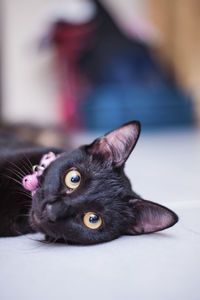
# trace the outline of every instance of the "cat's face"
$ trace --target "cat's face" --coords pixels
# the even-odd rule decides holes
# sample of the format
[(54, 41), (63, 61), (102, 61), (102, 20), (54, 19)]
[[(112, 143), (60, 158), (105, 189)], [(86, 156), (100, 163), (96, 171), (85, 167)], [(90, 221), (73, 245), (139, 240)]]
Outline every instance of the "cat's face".
[(130, 182), (124, 173), (124, 163), (133, 149), (137, 141), (140, 130), (139, 122), (131, 122), (95, 141), (91, 145), (82, 147), (70, 153), (66, 153), (51, 163), (39, 178), (39, 184), (37, 189), (33, 196), (32, 207), (30, 213), (30, 223), (35, 230), (43, 232), (52, 240), (64, 241), (79, 244), (92, 244), (112, 240), (124, 234), (137, 234), (153, 232), (172, 226), (177, 222), (177, 216), (171, 211), (164, 207), (149, 201), (144, 201), (132, 191)]

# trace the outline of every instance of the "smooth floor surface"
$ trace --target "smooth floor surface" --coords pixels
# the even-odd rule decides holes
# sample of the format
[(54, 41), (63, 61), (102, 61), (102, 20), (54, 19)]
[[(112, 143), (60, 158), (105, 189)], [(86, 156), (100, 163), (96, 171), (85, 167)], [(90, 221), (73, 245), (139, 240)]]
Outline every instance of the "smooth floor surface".
[[(131, 179), (134, 189), (146, 199), (154, 201), (167, 206), (172, 209), (179, 215), (180, 221), (173, 227), (159, 233), (139, 236), (125, 236), (108, 243), (91, 246), (47, 245), (37, 241), (42, 235), (30, 235), (14, 238), (0, 238), (0, 300), (38, 300), (65, 299), (126, 300), (178, 300), (200, 300), (200, 179), (200, 133), (191, 131), (186, 131), (177, 131), (142, 134), (137, 146), (126, 165), (126, 171)], [(84, 138), (80, 141), (86, 140), (91, 142), (90, 137)]]

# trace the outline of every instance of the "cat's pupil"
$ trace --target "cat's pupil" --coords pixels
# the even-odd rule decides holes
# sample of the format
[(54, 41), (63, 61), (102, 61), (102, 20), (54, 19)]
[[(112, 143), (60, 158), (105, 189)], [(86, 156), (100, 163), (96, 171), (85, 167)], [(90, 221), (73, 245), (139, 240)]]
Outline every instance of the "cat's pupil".
[(99, 221), (99, 217), (97, 215), (93, 214), (91, 214), (89, 218), (89, 222), (92, 223), (97, 223)]
[(74, 183), (78, 183), (80, 180), (80, 176), (76, 174), (74, 174), (71, 178), (71, 182)]

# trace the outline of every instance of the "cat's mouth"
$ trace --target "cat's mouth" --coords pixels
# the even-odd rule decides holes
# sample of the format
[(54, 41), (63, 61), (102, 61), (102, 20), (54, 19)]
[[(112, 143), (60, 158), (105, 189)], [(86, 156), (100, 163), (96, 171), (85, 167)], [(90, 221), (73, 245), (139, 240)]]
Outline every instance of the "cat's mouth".
[(55, 225), (56, 217), (52, 212), (52, 205), (48, 203), (46, 203), (44, 207), (39, 209), (39, 211), (37, 207), (36, 211), (34, 208), (31, 209), (29, 217), (29, 221), (30, 225), (35, 231), (39, 231), (45, 233), (46, 235), (45, 227), (51, 227)]
[[(29, 223), (32, 229), (36, 232), (40, 232), (44, 234), (45, 236), (44, 242), (45, 241), (53, 243), (51, 242), (67, 243), (65, 242), (67, 241), (62, 238), (58, 238), (56, 234), (56, 237), (53, 235), (51, 230), (47, 230), (47, 227), (45, 230), (45, 225), (47, 225), (45, 219), (42, 218), (44, 217), (39, 217), (36, 213), (32, 211), (29, 217)], [(50, 227), (49, 225), (53, 225), (48, 223), (48, 227)]]

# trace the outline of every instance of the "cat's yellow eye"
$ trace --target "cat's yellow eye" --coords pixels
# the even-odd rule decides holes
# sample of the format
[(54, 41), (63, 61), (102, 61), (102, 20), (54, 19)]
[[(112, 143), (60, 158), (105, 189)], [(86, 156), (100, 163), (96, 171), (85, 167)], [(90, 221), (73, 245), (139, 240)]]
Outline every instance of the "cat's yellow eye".
[(102, 225), (102, 221), (101, 217), (96, 214), (97, 213), (91, 212), (89, 212), (84, 215), (83, 221), (86, 227), (88, 227), (90, 229), (97, 229)]
[(72, 171), (69, 171), (65, 177), (65, 183), (67, 187), (71, 189), (75, 189), (80, 185), (81, 179), (81, 173), (80, 175), (79, 171), (75, 170), (70, 170)]

